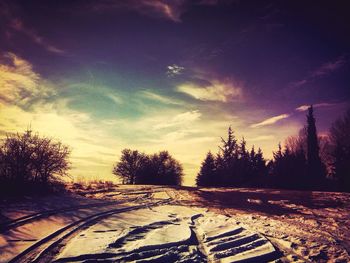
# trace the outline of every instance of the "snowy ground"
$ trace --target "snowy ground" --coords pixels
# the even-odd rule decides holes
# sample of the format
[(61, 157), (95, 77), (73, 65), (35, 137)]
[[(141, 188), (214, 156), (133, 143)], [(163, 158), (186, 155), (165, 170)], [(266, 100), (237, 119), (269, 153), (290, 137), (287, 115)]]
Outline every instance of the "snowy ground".
[(109, 262), (290, 262), (349, 262), (350, 242), (350, 194), (247, 189), (214, 189), (176, 188), (157, 186), (118, 186), (111, 189), (94, 191), (80, 190), (79, 195), (73, 194), (1, 204), (0, 233), (0, 262), (94, 262), (98, 261)]

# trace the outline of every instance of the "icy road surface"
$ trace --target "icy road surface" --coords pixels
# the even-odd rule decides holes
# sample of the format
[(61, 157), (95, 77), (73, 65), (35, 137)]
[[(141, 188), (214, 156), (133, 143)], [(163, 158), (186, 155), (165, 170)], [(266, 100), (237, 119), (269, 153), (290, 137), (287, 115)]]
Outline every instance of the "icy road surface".
[(8, 216), (13, 218), (2, 223), (0, 242), (1, 247), (0, 262), (94, 262), (98, 261), (109, 262), (252, 262), (265, 262), (279, 258), (279, 254), (274, 247), (263, 235), (240, 226), (230, 217), (210, 212), (205, 208), (191, 205), (188, 201), (190, 196), (187, 192), (166, 187), (124, 187), (115, 188), (107, 192), (97, 192), (91, 194), (89, 199), (75, 199), (76, 197), (67, 198), (66, 202), (53, 199), (51, 206), (56, 208), (25, 214), (24, 210), (8, 209)]

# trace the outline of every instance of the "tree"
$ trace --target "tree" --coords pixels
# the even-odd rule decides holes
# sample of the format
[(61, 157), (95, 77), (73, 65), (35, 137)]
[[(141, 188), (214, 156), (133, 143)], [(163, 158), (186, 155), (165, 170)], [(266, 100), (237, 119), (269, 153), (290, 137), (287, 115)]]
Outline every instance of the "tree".
[(183, 169), (181, 164), (176, 160), (166, 151), (162, 151), (157, 154), (147, 155), (136, 150), (123, 149), (121, 158), (115, 165), (113, 169), (113, 173), (123, 179), (122, 180), (123, 184), (143, 184), (166, 185), (182, 185)]
[(40, 137), (38, 133), (33, 133), (30, 129), (21, 134), (8, 134), (0, 146), (0, 175), (1, 185), (11, 189), (11, 186), (16, 186), (17, 189), (29, 190), (36, 185), (41, 185), (47, 187), (50, 183), (61, 180), (63, 176), (69, 175), (67, 172), (70, 168), (70, 163), (68, 159), (71, 151), (68, 146), (63, 145), (60, 141), (54, 141), (53, 139), (45, 137)]
[(306, 180), (307, 165), (306, 161), (305, 154), (302, 148), (298, 150), (293, 151), (286, 146), (282, 152), (281, 144), (278, 145), (278, 151), (273, 153), (274, 159), (272, 163), (270, 164), (271, 174), (274, 180), (274, 186), (281, 188), (294, 189), (307, 189)]
[(161, 185), (181, 185), (183, 176), (183, 169), (181, 164), (170, 155), (168, 151), (162, 151), (157, 154), (155, 154), (151, 157), (151, 161), (152, 169), (150, 169), (154, 171), (154, 184)]
[(309, 185), (310, 187), (319, 186), (325, 178), (325, 168), (320, 158), (319, 151), (319, 144), (316, 127), (315, 119), (313, 113), (313, 107), (312, 105), (308, 108), (307, 121), (307, 161), (308, 171)]
[(261, 148), (258, 148), (258, 152), (254, 155), (254, 148), (252, 148), (249, 167), (251, 171), (251, 177), (250, 182), (252, 186), (259, 186), (261, 187), (267, 184), (266, 180), (267, 180), (266, 176), (268, 175), (268, 170), (266, 165), (266, 161), (263, 156), (263, 152), (262, 152)]
[(334, 175), (338, 182), (340, 190), (350, 192), (350, 131), (350, 108), (344, 116), (335, 121), (332, 125), (330, 131), (330, 140), (333, 147), (332, 153), (334, 160)]
[(227, 139), (220, 138), (223, 145), (219, 146), (219, 151), (215, 157), (209, 152), (203, 162), (197, 177), (197, 185), (202, 186), (232, 186), (236, 187), (247, 186), (261, 186), (266, 178), (262, 177), (267, 174), (266, 162), (263, 157), (261, 149), (256, 154), (253, 146), (251, 153), (249, 153), (246, 148), (246, 142), (244, 136), (238, 144), (231, 127), (228, 127)]
[(120, 161), (116, 163), (113, 169), (113, 173), (121, 178), (122, 178), (122, 183), (125, 184), (135, 184), (137, 179), (144, 169), (147, 157), (146, 158), (145, 154), (141, 153), (136, 150), (124, 149), (121, 156)]
[(215, 184), (216, 167), (214, 155), (209, 151), (206, 156), (206, 157), (202, 163), (200, 170), (200, 171), (197, 176), (196, 181), (197, 186), (211, 186)]
[[(318, 136), (319, 150), (319, 155), (322, 163), (326, 168), (326, 173), (328, 177), (332, 177), (332, 164), (331, 145), (330, 141), (329, 136), (325, 135), (323, 136)], [(289, 148), (289, 149), (292, 153), (296, 153), (302, 149), (305, 154), (305, 158), (307, 158), (307, 130), (306, 126), (301, 129), (300, 130), (298, 135), (296, 136), (289, 136), (285, 141), (285, 146)]]
[(217, 159), (218, 159), (218, 165), (217, 169), (218, 173), (218, 184), (221, 186), (238, 186), (238, 185), (242, 179), (240, 176), (238, 164), (237, 160), (239, 159), (239, 147), (236, 140), (233, 132), (231, 126), (229, 126), (227, 134), (227, 138), (226, 140), (221, 137), (222, 146), (219, 146), (219, 151)]
[(227, 165), (236, 157), (237, 153), (238, 146), (237, 145), (237, 141), (235, 138), (234, 133), (232, 130), (231, 125), (228, 129), (228, 135), (227, 140), (226, 140), (221, 137), (221, 139), (223, 146), (219, 146), (224, 163), (228, 164)]

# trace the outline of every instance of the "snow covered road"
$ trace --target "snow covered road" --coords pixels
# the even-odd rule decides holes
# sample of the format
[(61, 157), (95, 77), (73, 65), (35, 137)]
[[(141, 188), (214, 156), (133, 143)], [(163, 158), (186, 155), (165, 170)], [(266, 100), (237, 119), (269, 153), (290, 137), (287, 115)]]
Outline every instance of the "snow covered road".
[[(86, 193), (91, 203), (84, 198), (84, 204), (72, 206), (61, 207), (55, 203), (55, 209), (40, 211), (10, 220), (1, 225), (2, 229), (0, 237), (0, 262), (94, 262), (98, 261), (109, 262), (265, 262), (279, 258), (279, 254), (271, 243), (265, 237), (258, 233), (238, 225), (234, 219), (229, 216), (220, 215), (209, 211), (205, 208), (192, 205), (188, 191), (166, 187), (153, 187), (140, 186), (136, 187), (119, 187), (107, 192)], [(96, 201), (97, 196), (100, 201)]]

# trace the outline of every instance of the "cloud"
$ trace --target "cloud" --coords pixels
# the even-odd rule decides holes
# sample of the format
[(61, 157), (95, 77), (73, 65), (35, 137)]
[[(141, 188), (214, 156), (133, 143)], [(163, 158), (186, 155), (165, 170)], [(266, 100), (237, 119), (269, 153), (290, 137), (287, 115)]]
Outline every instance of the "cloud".
[[(327, 107), (337, 105), (334, 103), (319, 103), (317, 104), (313, 104), (313, 107), (316, 108), (323, 107)], [(311, 105), (302, 105), (298, 107), (295, 110), (300, 112), (307, 111), (310, 106)]]
[(290, 88), (297, 88), (303, 86), (308, 83), (312, 82), (317, 79), (325, 76), (331, 74), (331, 73), (336, 71), (340, 68), (345, 65), (347, 61), (346, 57), (343, 55), (334, 60), (323, 64), (319, 67), (308, 74), (304, 79), (292, 82), (289, 85)]
[(166, 121), (162, 123), (160, 123), (154, 126), (154, 129), (157, 130), (171, 127), (178, 126), (183, 126), (187, 124), (191, 123), (201, 118), (201, 113), (197, 110), (192, 110), (194, 111), (190, 111), (183, 113), (179, 114), (175, 116), (168, 121)]
[(171, 98), (170, 98), (160, 95), (148, 90), (145, 90), (140, 92), (140, 94), (144, 97), (148, 99), (160, 102), (164, 104), (180, 105), (184, 104), (178, 100)]
[(291, 115), (289, 114), (282, 114), (277, 116), (276, 116), (266, 119), (265, 120), (255, 124), (253, 124), (249, 127), (256, 128), (260, 127), (274, 124), (279, 121), (287, 118)]
[(167, 71), (166, 73), (168, 77), (172, 77), (182, 74), (182, 70), (183, 72), (185, 68), (177, 65), (175, 64), (167, 66)]
[(345, 56), (340, 56), (334, 61), (329, 62), (325, 63), (322, 65), (317, 69), (311, 73), (311, 77), (313, 78), (317, 78), (322, 76), (327, 75), (337, 70), (343, 66), (346, 62)]
[(203, 86), (192, 83), (183, 84), (177, 87), (177, 91), (187, 94), (196, 99), (204, 101), (214, 101), (227, 102), (237, 98), (242, 98), (242, 90), (240, 87), (233, 85), (233, 83), (227, 81), (223, 82), (217, 80), (213, 80), (207, 85)]
[(307, 79), (303, 79), (298, 81), (292, 82), (289, 84), (289, 87), (293, 88), (297, 88), (302, 86), (306, 84), (307, 82), (308, 84), (308, 80)]
[(65, 51), (47, 42), (44, 38), (37, 34), (34, 30), (27, 27), (24, 24), (19, 18), (15, 18), (11, 20), (10, 27), (16, 31), (21, 33), (25, 35), (30, 38), (33, 42), (45, 48), (47, 51), (58, 54), (63, 54), (66, 52)]
[(114, 103), (118, 105), (123, 104), (123, 101), (120, 97), (113, 94), (108, 94), (107, 97), (111, 99)]
[(43, 83), (39, 74), (33, 71), (33, 67), (29, 62), (19, 57), (13, 53), (4, 53), (0, 62), (0, 100), (6, 103), (19, 104), (23, 105), (29, 100), (35, 98), (42, 98), (52, 96), (55, 92), (51, 89), (46, 87)]
[(263, 135), (259, 136), (249, 139), (249, 141), (253, 142), (260, 141), (266, 141), (275, 139), (275, 136), (271, 135)]
[(92, 1), (88, 6), (89, 10), (97, 12), (107, 12), (114, 9), (118, 9), (131, 10), (143, 15), (151, 17), (166, 19), (177, 23), (181, 22), (181, 18), (183, 14), (187, 11), (190, 5), (204, 5), (209, 6), (216, 5), (220, 2), (216, 0), (190, 1), (192, 0), (174, 0), (170, 1), (166, 0), (131, 0), (125, 1), (103, 0), (98, 1)]
[(154, 17), (162, 18), (170, 20), (174, 22), (181, 22), (181, 16), (186, 9), (185, 8), (186, 1), (184, 0), (165, 1), (159, 0), (136, 0), (120, 1), (106, 0), (102, 0), (97, 2), (95, 1), (92, 2), (89, 7), (91, 10), (99, 12), (105, 12), (114, 9), (123, 9), (132, 10), (141, 14), (149, 16)]

